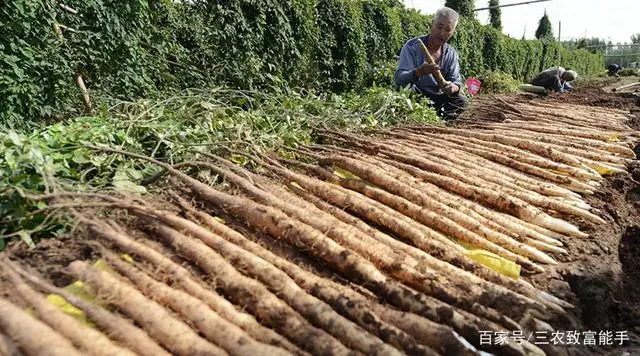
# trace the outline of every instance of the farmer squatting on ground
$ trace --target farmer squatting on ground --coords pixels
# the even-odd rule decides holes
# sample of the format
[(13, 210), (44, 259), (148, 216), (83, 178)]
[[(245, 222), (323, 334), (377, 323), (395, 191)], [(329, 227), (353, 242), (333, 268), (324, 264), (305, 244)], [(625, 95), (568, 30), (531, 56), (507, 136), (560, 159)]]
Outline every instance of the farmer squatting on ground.
[[(446, 42), (454, 35), (459, 16), (453, 9), (445, 7), (438, 10), (434, 16), (429, 35), (414, 38), (405, 43), (401, 51), (398, 68), (395, 74), (395, 81), (398, 86), (404, 87), (411, 83), (414, 90), (428, 97), (433, 101), (438, 114), (446, 119), (454, 119), (462, 110), (466, 103), (466, 98), (460, 94), (462, 83), (460, 72), (459, 57), (455, 49)], [(419, 47), (418, 38), (423, 41), (436, 64), (426, 63), (425, 58)], [(433, 75), (439, 69), (448, 83), (440, 93), (440, 88)]]
[(533, 85), (543, 87), (548, 90), (553, 90), (561, 93), (573, 89), (570, 82), (577, 78), (578, 74), (572, 70), (566, 70), (562, 67), (552, 67), (543, 71), (534, 78), (531, 83)]

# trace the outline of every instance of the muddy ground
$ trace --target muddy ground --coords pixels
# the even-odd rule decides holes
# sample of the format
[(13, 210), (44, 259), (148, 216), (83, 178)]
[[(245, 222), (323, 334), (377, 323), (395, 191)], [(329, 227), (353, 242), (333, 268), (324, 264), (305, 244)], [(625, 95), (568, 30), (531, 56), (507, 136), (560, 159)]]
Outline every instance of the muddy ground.
[[(619, 331), (627, 331), (630, 339), (625, 345), (607, 348), (581, 346), (546, 349), (551, 355), (640, 355), (640, 160), (629, 165), (629, 174), (615, 176), (607, 178), (598, 193), (585, 199), (588, 203), (600, 211), (602, 216), (608, 223), (603, 226), (594, 226), (583, 221), (574, 220), (590, 237), (584, 240), (572, 239), (565, 240), (569, 254), (555, 256), (561, 262), (556, 266), (548, 268), (546, 273), (526, 277), (532, 284), (572, 303), (576, 307), (565, 320), (554, 321), (553, 325), (566, 330)], [(59, 286), (65, 286), (73, 281), (65, 272), (64, 268), (72, 261), (78, 259), (86, 260), (95, 257), (94, 251), (79, 240), (78, 236), (87, 236), (81, 233), (77, 235), (42, 241), (35, 249), (29, 250), (18, 244), (9, 248), (15, 256)], [(584, 86), (570, 93), (539, 97), (528, 94), (507, 97), (511, 100), (541, 100), (549, 102), (565, 102), (629, 110), (636, 116), (631, 125), (640, 131), (640, 98), (630, 93), (618, 94), (607, 92), (595, 86)], [(6, 295), (7, 291), (0, 285), (0, 293)], [(640, 157), (640, 148), (636, 152)]]

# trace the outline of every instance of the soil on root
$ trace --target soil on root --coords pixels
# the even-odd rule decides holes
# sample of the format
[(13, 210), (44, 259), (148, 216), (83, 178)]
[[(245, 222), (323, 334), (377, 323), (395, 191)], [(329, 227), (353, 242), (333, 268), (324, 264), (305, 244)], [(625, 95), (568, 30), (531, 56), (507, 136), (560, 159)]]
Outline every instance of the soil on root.
[[(14, 243), (7, 250), (9, 257), (34, 271), (57, 287), (65, 287), (74, 282), (75, 278), (67, 271), (68, 265), (75, 260), (94, 261), (102, 257), (96, 243), (108, 246), (103, 240), (96, 240), (94, 234), (79, 224), (72, 233), (49, 239), (43, 239), (32, 249), (21, 243)], [(114, 210), (109, 213), (110, 220), (124, 228), (135, 238), (144, 225), (144, 221), (132, 216), (121, 210)], [(144, 203), (155, 208), (178, 212), (177, 208), (171, 204), (166, 204), (167, 198), (162, 195), (147, 195)], [(99, 217), (99, 210), (86, 209), (83, 213), (84, 218)], [(177, 257), (172, 255), (171, 258), (177, 261), (182, 261)], [(127, 229), (127, 226), (133, 226), (139, 229)]]
[(88, 236), (78, 231), (74, 236), (68, 235), (53, 239), (46, 239), (41, 241), (37, 244), (36, 248), (30, 249), (24, 244), (16, 244), (11, 252), (12, 259), (18, 260), (20, 264), (37, 272), (43, 277), (58, 287), (64, 287), (72, 283), (74, 279), (66, 270), (67, 266), (72, 262), (76, 260), (95, 260), (98, 255), (92, 247), (84, 242), (82, 236)]

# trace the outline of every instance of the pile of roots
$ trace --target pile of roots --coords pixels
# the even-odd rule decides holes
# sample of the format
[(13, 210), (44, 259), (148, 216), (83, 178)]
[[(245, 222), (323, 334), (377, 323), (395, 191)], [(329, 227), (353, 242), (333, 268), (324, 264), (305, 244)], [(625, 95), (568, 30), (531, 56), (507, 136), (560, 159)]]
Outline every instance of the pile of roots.
[[(84, 193), (58, 193), (32, 198), (49, 200), (51, 208), (67, 210), (82, 228), (78, 234), (110, 268), (97, 268), (92, 261), (75, 261), (64, 268), (97, 298), (93, 303), (56, 287), (8, 255), (1, 258), (1, 273), (11, 287), (9, 300), (0, 300), (0, 354), (191, 355), (254, 355), (258, 354), (371, 355), (473, 355), (482, 351), (510, 355), (543, 355), (547, 350), (522, 340), (499, 345), (481, 342), (481, 332), (553, 330), (571, 304), (533, 287), (519, 275), (543, 272), (564, 250), (565, 241), (587, 237), (572, 221), (580, 219), (589, 224), (605, 223), (582, 198), (596, 191), (605, 174), (625, 174), (625, 165), (635, 157), (632, 148), (639, 135), (627, 126), (628, 116), (622, 111), (564, 104), (503, 103), (486, 107), (483, 119), (468, 119), (459, 126), (416, 126), (356, 134), (328, 130), (318, 132), (323, 144), (299, 146), (290, 159), (264, 154), (245, 154), (252, 163), (250, 170), (203, 151), (199, 160), (170, 165), (130, 153), (122, 153), (161, 166), (168, 179), (162, 179), (160, 199)], [(57, 294), (84, 313), (91, 325), (67, 315), (46, 300), (45, 294)], [(186, 173), (205, 170), (216, 174), (222, 182), (212, 187)], [(479, 250), (499, 261), (496, 265), (474, 257)], [(506, 264), (518, 267), (502, 270), (496, 266)]]

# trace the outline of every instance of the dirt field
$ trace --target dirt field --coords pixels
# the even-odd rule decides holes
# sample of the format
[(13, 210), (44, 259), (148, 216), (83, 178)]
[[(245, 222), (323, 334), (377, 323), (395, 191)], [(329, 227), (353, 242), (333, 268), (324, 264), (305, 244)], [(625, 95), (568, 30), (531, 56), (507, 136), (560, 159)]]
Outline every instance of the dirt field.
[[(628, 166), (629, 173), (608, 177), (595, 194), (586, 198), (586, 202), (599, 211), (599, 215), (607, 221), (606, 225), (597, 226), (580, 219), (570, 220), (591, 236), (585, 239), (568, 238), (563, 241), (569, 253), (565, 255), (553, 254), (559, 260), (559, 265), (548, 267), (545, 273), (529, 275), (524, 278), (536, 287), (561, 298), (576, 306), (563, 320), (554, 320), (553, 326), (558, 330), (622, 331), (627, 331), (630, 339), (624, 347), (599, 348), (584, 346), (551, 348), (544, 346), (539, 346), (550, 355), (631, 355), (640, 354), (640, 162), (636, 161)], [(65, 271), (65, 267), (74, 260), (90, 260), (95, 258), (97, 252), (81, 241), (87, 235), (81, 231), (77, 235), (42, 241), (34, 250), (29, 250), (20, 245), (15, 245), (9, 250), (17, 259), (36, 270), (58, 286), (64, 286), (74, 281)], [(634, 129), (640, 130), (640, 98), (632, 93), (614, 94), (593, 86), (585, 86), (570, 93), (540, 98), (529, 94), (505, 97), (506, 100), (525, 101), (542, 101), (550, 103), (566, 102), (607, 108), (628, 109), (635, 115)], [(11, 298), (11, 293), (0, 284), (3, 296)], [(636, 154), (640, 156), (640, 148), (635, 147)]]
[(640, 83), (640, 77), (634, 76), (629, 76), (627, 77), (620, 77), (618, 81), (607, 85), (602, 88), (605, 92), (613, 92), (617, 90), (615, 89), (625, 86), (627, 87), (618, 91), (618, 93), (636, 93), (640, 92), (640, 85), (628, 86), (629, 84)]

